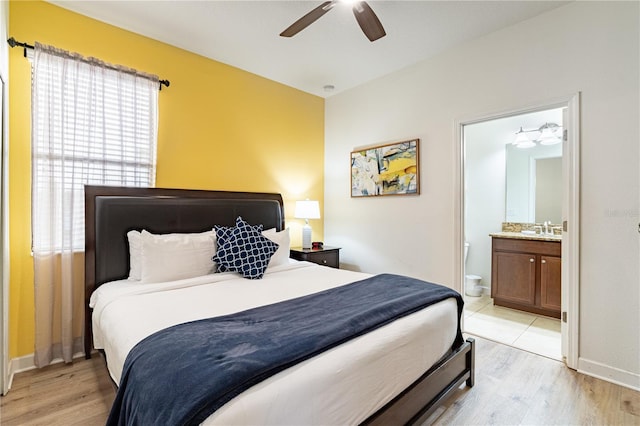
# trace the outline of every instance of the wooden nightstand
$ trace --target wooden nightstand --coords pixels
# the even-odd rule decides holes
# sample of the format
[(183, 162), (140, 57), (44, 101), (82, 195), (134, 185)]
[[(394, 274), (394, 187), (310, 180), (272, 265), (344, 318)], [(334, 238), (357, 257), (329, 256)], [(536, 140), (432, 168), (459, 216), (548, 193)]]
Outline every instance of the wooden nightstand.
[(339, 252), (340, 248), (326, 246), (322, 249), (304, 249), (300, 247), (294, 247), (290, 248), (290, 257), (296, 260), (312, 262), (321, 265), (335, 268), (339, 268)]

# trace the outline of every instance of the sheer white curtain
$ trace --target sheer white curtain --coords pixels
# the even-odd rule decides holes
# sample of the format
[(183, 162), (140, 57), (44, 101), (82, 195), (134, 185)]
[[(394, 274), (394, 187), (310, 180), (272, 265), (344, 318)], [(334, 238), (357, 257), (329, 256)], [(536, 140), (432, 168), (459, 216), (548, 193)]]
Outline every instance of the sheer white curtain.
[(154, 185), (156, 162), (158, 77), (36, 43), (32, 71), (32, 243), (35, 285), (35, 364), (41, 368), (58, 357), (70, 363), (73, 355), (82, 351), (84, 304), (84, 184), (150, 187)]

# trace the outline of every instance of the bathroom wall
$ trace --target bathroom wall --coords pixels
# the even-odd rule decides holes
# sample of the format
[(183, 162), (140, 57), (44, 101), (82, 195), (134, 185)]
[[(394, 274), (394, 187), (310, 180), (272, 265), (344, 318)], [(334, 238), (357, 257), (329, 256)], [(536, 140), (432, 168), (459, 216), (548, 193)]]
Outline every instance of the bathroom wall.
[(490, 233), (500, 231), (505, 215), (505, 145), (510, 142), (516, 129), (504, 124), (505, 120), (498, 120), (464, 126), (465, 154), (465, 238), (469, 245), (465, 274), (474, 274), (482, 277), (481, 285), (486, 288), (486, 292), (490, 293), (491, 275), (491, 242)]

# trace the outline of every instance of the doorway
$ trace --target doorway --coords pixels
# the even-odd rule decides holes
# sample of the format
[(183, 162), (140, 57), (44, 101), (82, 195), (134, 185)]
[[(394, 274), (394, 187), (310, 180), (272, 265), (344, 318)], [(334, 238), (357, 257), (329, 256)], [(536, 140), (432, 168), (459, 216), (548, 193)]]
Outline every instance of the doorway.
[[(564, 360), (569, 367), (577, 368), (578, 284), (578, 179), (578, 141), (579, 93), (563, 100), (533, 107), (457, 122), (459, 146), (457, 166), (459, 195), (456, 211), (458, 217), (456, 254), (460, 262), (456, 271), (456, 278), (462, 293), (465, 294), (465, 276), (473, 276), (482, 290), (469, 292), (470, 296), (465, 295), (466, 306), (464, 322), (465, 331), (505, 343), (552, 358)], [(491, 296), (491, 234), (502, 231), (503, 224), (508, 222), (530, 224), (541, 223), (550, 220), (562, 241), (561, 246), (562, 320), (555, 320), (543, 315), (494, 306)], [(535, 166), (539, 159), (561, 157), (562, 170), (553, 172), (562, 176), (561, 180), (543, 192), (561, 199), (560, 207), (556, 201), (543, 200), (535, 192)], [(519, 160), (529, 162), (527, 167), (513, 166), (508, 171), (509, 151), (515, 151), (522, 156), (526, 149), (518, 149), (512, 144), (517, 133), (523, 133), (536, 143), (529, 144), (529, 153)], [(542, 148), (530, 149), (540, 145), (541, 131), (535, 131), (546, 125), (552, 125), (557, 130), (559, 154), (547, 144)], [(507, 183), (507, 175), (515, 171), (529, 177), (518, 185)], [(545, 207), (537, 210), (550, 217), (544, 219), (536, 217), (535, 198)], [(538, 168), (543, 169), (548, 166), (541, 161)]]
[(4, 395), (8, 392), (9, 384), (9, 379), (8, 362), (9, 358), (8, 347), (8, 292), (9, 282), (7, 237), (8, 233), (8, 195), (7, 184), (8, 180), (6, 174), (8, 169), (6, 165), (7, 157), (6, 153), (7, 147), (7, 142), (6, 138), (7, 132), (7, 114), (6, 101), (5, 78), (0, 73), (0, 261), (2, 265), (0, 268), (0, 316), (1, 320), (0, 335), (0, 394)]

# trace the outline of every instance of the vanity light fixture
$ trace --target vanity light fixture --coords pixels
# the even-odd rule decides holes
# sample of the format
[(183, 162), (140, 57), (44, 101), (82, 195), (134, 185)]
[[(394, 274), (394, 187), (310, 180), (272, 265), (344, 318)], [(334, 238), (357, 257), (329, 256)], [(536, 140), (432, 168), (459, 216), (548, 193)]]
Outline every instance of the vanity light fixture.
[[(537, 142), (543, 145), (553, 145), (561, 142), (561, 138), (557, 133), (563, 129), (555, 123), (545, 123), (537, 129), (524, 130), (521, 126), (516, 135), (516, 137), (513, 143), (517, 148), (529, 148), (535, 146)], [(533, 132), (540, 133), (536, 138), (530, 139), (527, 134)]]
[(535, 143), (529, 139), (529, 138), (526, 134), (527, 131), (524, 131), (522, 127), (521, 127), (519, 131), (516, 133), (516, 137), (513, 143), (516, 147), (521, 148), (529, 148), (535, 146)]
[(561, 142), (561, 137), (557, 134), (561, 128), (557, 124), (553, 123), (546, 123), (540, 127), (541, 134), (538, 140), (540, 144), (545, 145), (553, 145)]
[(305, 219), (305, 224), (302, 230), (302, 249), (312, 249), (312, 230), (309, 224), (309, 219), (319, 219), (320, 217), (319, 202), (314, 200), (307, 200), (301, 201), (296, 201), (294, 218)]

